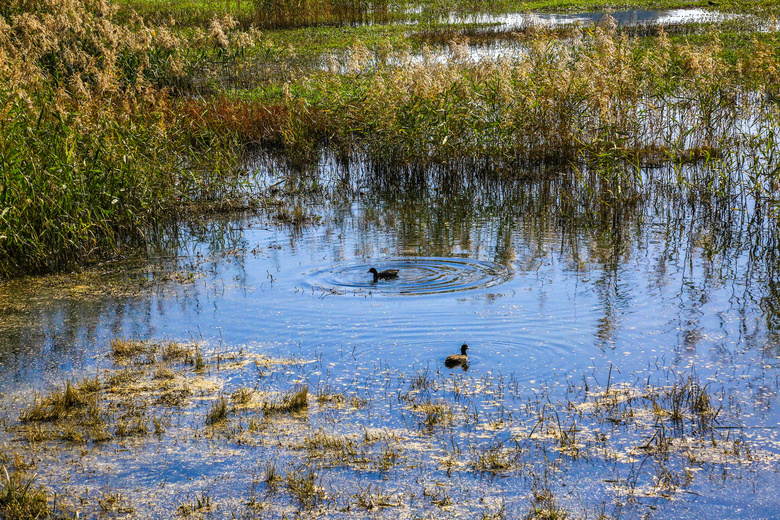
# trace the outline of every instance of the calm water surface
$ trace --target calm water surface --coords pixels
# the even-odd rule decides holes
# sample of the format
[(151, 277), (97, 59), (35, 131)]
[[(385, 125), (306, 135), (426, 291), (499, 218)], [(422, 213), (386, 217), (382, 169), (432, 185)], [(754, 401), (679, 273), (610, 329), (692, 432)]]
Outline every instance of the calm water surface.
[(640, 10), (601, 12), (592, 12), (565, 14), (551, 13), (512, 13), (500, 15), (477, 15), (462, 17), (453, 15), (450, 19), (450, 23), (493, 23), (510, 27), (528, 25), (553, 26), (551, 27), (578, 24), (587, 25), (598, 24), (608, 13), (619, 26), (656, 25), (670, 25), (690, 23), (710, 23), (745, 18), (745, 15), (741, 15), (700, 9), (676, 9), (674, 10)]
[[(8, 397), (4, 409), (13, 411), (29, 389), (41, 389), (105, 363), (110, 338), (201, 341), (210, 349), (235, 349), (275, 356), (292, 356), (320, 362), (299, 375), (313, 385), (360, 386), (361, 374), (381, 367), (404, 379), (422, 370), (439, 371), (445, 357), (470, 344), (470, 367), (463, 377), (510, 377), (520, 396), (544, 386), (592, 380), (602, 384), (665, 384), (672, 374), (696, 374), (721, 399), (731, 421), (737, 421), (760, 448), (777, 456), (775, 428), (778, 424), (777, 262), (772, 219), (757, 212), (731, 210), (732, 204), (690, 203), (661, 195), (622, 207), (590, 208), (580, 203), (565, 180), (502, 181), (466, 176), (400, 174), (382, 177), (360, 171), (335, 173), (329, 169), (319, 178), (286, 179), (320, 193), (299, 195), (296, 201), (321, 220), (297, 227), (276, 222), (273, 210), (234, 218), (215, 218), (185, 225), (156, 261), (162, 268), (141, 276), (151, 282), (148, 288), (120, 296), (83, 295), (77, 288), (52, 279), (18, 280), (5, 285), (0, 317), (0, 389)], [(773, 489), (780, 481), (771, 466), (750, 467), (723, 481), (702, 476), (690, 494), (673, 500), (653, 500), (652, 518), (698, 518), (703, 511), (721, 518), (770, 518), (780, 507)], [(217, 474), (240, 463), (230, 456), (196, 463), (169, 446), (166, 479), (186, 481), (191, 474)], [(153, 460), (114, 476), (153, 484)], [(399, 268), (399, 278), (374, 283), (367, 269)], [(499, 483), (511, 506), (516, 483), (510, 478)], [(587, 478), (589, 468), (570, 469), (567, 479)], [(516, 508), (528, 507), (526, 498), (517, 498)], [(388, 424), (400, 420), (389, 412)], [(238, 375), (232, 387), (246, 382)], [(105, 281), (124, 279), (116, 273)], [(365, 382), (366, 393), (377, 390)]]

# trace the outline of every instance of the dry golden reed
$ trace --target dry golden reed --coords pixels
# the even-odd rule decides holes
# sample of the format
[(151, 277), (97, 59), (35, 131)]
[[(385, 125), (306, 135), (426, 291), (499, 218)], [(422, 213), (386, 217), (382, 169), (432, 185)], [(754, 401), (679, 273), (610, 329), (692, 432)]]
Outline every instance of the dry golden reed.
[(238, 52), (242, 46), (254, 45), (257, 33), (242, 33), (230, 16), (212, 21), (212, 38), (198, 39), (197, 34), (184, 39), (168, 25), (151, 26), (132, 12), (120, 19), (116, 6), (104, 0), (11, 0), (0, 6), (0, 155), (6, 159), (0, 171), (0, 277), (27, 272), (50, 271), (97, 257), (110, 256), (142, 244), (154, 222), (164, 216), (174, 214), (183, 204), (231, 192), (234, 138), (209, 137), (211, 169), (199, 160), (197, 169), (185, 162), (204, 142), (187, 134), (187, 128), (171, 99), (171, 93), (192, 87), (196, 81), (208, 81), (207, 75), (194, 80), (192, 62), (216, 52)]

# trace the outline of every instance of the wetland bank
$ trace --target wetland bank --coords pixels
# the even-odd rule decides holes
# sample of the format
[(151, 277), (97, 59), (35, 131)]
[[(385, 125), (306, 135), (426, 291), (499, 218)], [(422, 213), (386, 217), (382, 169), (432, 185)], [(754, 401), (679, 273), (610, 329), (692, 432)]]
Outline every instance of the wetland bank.
[[(710, 16), (659, 24), (618, 16), (587, 25), (545, 24), (536, 9), (588, 13), (572, 3), (471, 5), (358, 3), (202, 2), (19, 0), (0, 7), (0, 162), (0, 456), (0, 516), (7, 518), (771, 518), (778, 509), (778, 264), (778, 43), (772, 3), (722, 4)], [(468, 370), (442, 364), (465, 343), (470, 345)], [(399, 269), (399, 278), (373, 281), (368, 268)]]

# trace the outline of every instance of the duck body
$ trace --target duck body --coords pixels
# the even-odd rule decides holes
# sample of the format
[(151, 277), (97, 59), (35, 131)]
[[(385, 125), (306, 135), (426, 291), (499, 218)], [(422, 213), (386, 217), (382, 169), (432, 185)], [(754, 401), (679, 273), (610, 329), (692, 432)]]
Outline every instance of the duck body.
[(468, 363), (468, 357), (466, 352), (469, 348), (467, 344), (463, 344), (461, 347), (461, 354), (456, 354), (448, 356), (445, 361), (445, 366), (449, 368), (453, 368), (459, 366), (466, 366)]
[(390, 269), (379, 271), (378, 272), (376, 268), (372, 268), (367, 272), (373, 274), (374, 282), (375, 282), (381, 279), (382, 280), (397, 278), (398, 276), (398, 269)]

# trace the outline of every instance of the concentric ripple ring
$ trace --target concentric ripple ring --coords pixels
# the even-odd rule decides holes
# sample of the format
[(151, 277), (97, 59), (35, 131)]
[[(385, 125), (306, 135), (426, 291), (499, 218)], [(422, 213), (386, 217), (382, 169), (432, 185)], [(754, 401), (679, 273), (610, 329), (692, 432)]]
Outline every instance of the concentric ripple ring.
[[(306, 274), (307, 281), (313, 288), (332, 293), (341, 293), (357, 291), (386, 294), (409, 295), (425, 295), (474, 290), (496, 286), (511, 278), (513, 272), (509, 267), (492, 262), (465, 258), (415, 257), (411, 258), (391, 258), (341, 264), (315, 270)], [(370, 267), (375, 267), (380, 270), (389, 269), (399, 269), (399, 275), (395, 279), (374, 281), (372, 275), (367, 272)]]

